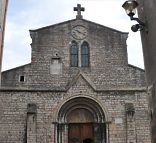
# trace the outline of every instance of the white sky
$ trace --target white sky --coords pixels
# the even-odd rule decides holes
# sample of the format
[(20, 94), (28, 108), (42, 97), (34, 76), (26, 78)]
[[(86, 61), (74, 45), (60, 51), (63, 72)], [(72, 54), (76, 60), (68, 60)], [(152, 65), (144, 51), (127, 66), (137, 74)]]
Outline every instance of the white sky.
[(131, 64), (139, 67), (144, 68), (142, 53), (141, 43), (140, 38), (140, 33), (138, 32), (135, 33), (131, 31), (130, 27), (137, 22), (132, 22), (126, 14), (122, 6), (125, 0), (10, 0), (9, 3), (7, 16), (4, 47), (2, 69), (3, 71), (9, 69), (23, 65), (31, 62), (31, 49), (30, 45), (31, 43), (31, 39), (29, 35), (29, 30), (47, 26), (73, 19), (75, 19), (77, 13), (73, 11), (73, 7), (77, 6), (78, 2), (83, 7), (85, 7), (85, 12), (82, 12), (83, 18), (96, 23), (125, 32), (129, 32), (129, 36), (127, 41), (128, 49), (128, 56), (129, 64)]

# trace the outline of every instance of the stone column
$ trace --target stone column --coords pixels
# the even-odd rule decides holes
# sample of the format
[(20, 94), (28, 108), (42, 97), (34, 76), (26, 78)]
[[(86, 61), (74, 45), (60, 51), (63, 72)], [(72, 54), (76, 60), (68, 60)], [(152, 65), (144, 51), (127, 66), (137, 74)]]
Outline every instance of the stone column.
[(126, 105), (126, 122), (127, 136), (127, 143), (136, 143), (137, 142), (136, 129), (135, 120), (135, 116), (134, 118), (135, 111), (133, 103), (126, 103), (125, 107)]
[(58, 134), (57, 127), (58, 123), (56, 122), (54, 122), (52, 123), (53, 127), (53, 133), (52, 131), (53, 137), (53, 143), (57, 143), (58, 141)]
[(68, 143), (68, 124), (65, 124), (64, 131), (64, 143)]
[(109, 143), (110, 143), (110, 127), (109, 127), (111, 123), (109, 120), (107, 123), (106, 121), (106, 141), (104, 142)]
[(27, 143), (36, 143), (36, 134), (37, 136), (36, 131), (36, 119), (37, 115), (36, 117), (37, 111), (37, 109), (36, 104), (28, 104), (27, 110), (28, 108), (27, 115)]
[(57, 126), (57, 143), (62, 143), (62, 127), (61, 123), (58, 123)]

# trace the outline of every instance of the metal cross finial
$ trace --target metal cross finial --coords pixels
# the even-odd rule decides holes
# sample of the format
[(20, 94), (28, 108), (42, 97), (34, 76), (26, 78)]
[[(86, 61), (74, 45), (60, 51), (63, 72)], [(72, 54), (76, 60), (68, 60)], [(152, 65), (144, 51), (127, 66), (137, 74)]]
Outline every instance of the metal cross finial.
[(74, 7), (74, 11), (77, 11), (77, 15), (76, 18), (78, 19), (82, 19), (81, 11), (85, 11), (85, 8), (80, 6), (82, 5), (81, 4), (77, 4), (77, 7)]

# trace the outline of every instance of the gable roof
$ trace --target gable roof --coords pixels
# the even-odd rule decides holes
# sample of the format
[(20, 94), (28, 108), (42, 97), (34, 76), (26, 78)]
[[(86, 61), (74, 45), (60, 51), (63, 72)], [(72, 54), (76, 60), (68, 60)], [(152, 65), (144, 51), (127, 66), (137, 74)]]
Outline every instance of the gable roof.
[[(36, 32), (47, 29), (57, 26), (65, 24), (72, 22), (77, 21), (77, 19), (74, 19), (66, 21), (59, 23), (58, 23), (51, 25), (47, 26), (32, 30), (28, 30), (31, 32)], [(108, 27), (101, 24), (96, 23), (85, 19), (81, 19), (82, 21), (95, 25), (105, 28), (109, 29), (109, 30), (123, 34), (128, 34), (128, 32), (124, 32)]]

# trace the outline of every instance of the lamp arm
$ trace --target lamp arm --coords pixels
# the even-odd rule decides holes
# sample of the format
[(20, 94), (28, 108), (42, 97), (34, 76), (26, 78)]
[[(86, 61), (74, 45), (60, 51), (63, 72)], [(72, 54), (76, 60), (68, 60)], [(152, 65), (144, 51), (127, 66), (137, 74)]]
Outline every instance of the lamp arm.
[(130, 15), (130, 19), (133, 20), (137, 21), (140, 25), (145, 26), (145, 23), (138, 19), (138, 18), (131, 16)]

